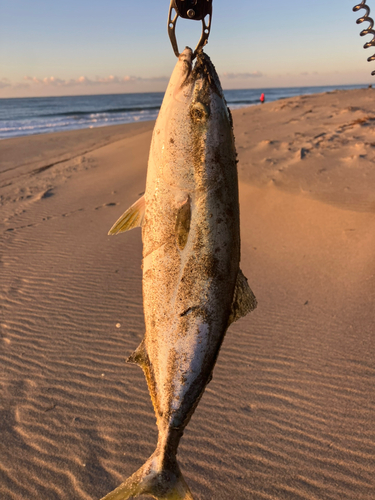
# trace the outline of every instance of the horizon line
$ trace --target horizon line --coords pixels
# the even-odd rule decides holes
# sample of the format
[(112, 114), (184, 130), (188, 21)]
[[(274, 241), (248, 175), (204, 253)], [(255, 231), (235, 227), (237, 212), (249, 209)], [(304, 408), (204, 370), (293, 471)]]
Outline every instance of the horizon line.
[[(147, 92), (124, 92), (108, 93), (86, 94), (49, 95), (42, 96), (14, 97), (1, 97), (0, 95), (0, 100), (17, 99), (51, 99), (58, 98), (81, 97), (109, 96), (122, 95), (156, 94), (164, 94), (166, 91), (149, 91)], [(312, 85), (281, 86), (269, 87), (256, 87), (234, 88), (224, 88), (223, 91), (233, 91), (256, 90), (265, 90), (263, 91), (278, 89), (316, 88), (327, 87), (371, 87), (373, 84), (363, 83), (354, 83), (352, 84), (334, 84)]]

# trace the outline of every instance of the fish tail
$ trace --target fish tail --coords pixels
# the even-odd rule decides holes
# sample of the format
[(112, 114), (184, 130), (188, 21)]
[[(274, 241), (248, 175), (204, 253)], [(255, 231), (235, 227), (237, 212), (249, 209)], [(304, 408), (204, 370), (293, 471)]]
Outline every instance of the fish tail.
[(117, 488), (105, 496), (102, 500), (125, 500), (142, 495), (149, 495), (158, 500), (194, 500), (192, 495), (183, 477), (175, 457), (168, 457), (168, 460), (160, 460), (160, 456), (155, 452), (142, 467)]

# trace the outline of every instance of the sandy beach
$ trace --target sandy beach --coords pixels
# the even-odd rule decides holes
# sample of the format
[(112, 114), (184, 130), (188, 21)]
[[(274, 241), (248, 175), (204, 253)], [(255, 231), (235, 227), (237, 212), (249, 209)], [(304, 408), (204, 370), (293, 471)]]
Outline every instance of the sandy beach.
[[(212, 379), (186, 431), (179, 448), (178, 461), (196, 500), (373, 500), (375, 496), (375, 133), (375, 89), (362, 89), (291, 98), (233, 111), (239, 165), (242, 256), (242, 268), (258, 300), (258, 309), (229, 328)], [(136, 366), (124, 363), (137, 346), (144, 335), (141, 278), (142, 243), (139, 229), (112, 238), (106, 235), (112, 224), (144, 191), (152, 122), (0, 140), (0, 499), (5, 500), (98, 500), (139, 468), (155, 449), (157, 434), (154, 415), (143, 372)]]

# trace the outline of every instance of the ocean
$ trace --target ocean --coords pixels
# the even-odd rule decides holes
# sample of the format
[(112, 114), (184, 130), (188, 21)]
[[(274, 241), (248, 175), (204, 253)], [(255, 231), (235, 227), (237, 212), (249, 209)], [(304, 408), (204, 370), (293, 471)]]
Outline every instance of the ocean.
[[(136, 93), (126, 94), (54, 97), (36, 98), (18, 98), (0, 99), (0, 139), (36, 134), (95, 127), (151, 120), (156, 119), (163, 97), (164, 93)], [(338, 89), (346, 89), (363, 88), (367, 85), (346, 85), (339, 86), (301, 87), (260, 89), (225, 90), (224, 92), (228, 105), (232, 109), (258, 104), (260, 95), (264, 91), (267, 102), (294, 96), (332, 91)]]

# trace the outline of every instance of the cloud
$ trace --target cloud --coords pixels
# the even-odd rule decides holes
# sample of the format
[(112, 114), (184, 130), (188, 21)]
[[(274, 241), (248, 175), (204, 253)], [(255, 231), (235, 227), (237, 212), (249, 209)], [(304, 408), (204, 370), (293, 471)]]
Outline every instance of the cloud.
[(71, 80), (66, 80), (52, 76), (50, 77), (46, 77), (42, 79), (36, 77), (26, 76), (23, 79), (37, 85), (52, 86), (70, 86), (80, 84), (85, 84), (89, 80), (85, 77), (81, 77), (76, 80), (70, 79)]
[(9, 79), (7, 78), (2, 78), (0, 81), (0, 89), (11, 86), (11, 83)]
[[(6, 78), (0, 78), (0, 90), (2, 95), (8, 95), (14, 91), (17, 96), (23, 90), (27, 91), (27, 95), (66, 95), (74, 93), (80, 93), (84, 94), (91, 93), (132, 92), (148, 90), (151, 91), (156, 89), (161, 91), (165, 89), (169, 80), (169, 76), (144, 77), (131, 75), (120, 76), (116, 75), (88, 77), (84, 75), (74, 78), (65, 79), (57, 76), (40, 77), (27, 75), (23, 77), (23, 81), (11, 81)], [(230, 85), (236, 86), (246, 84), (247, 80), (259, 78), (264, 76), (260, 71), (238, 73), (226, 72), (221, 75), (223, 80), (230, 81)]]
[(160, 77), (142, 78), (141, 79), (142, 81), (153, 82), (169, 82), (170, 78), (171, 77), (164, 76), (160, 76)]
[(221, 75), (223, 78), (234, 79), (239, 79), (258, 78), (264, 76), (261, 72), (257, 71), (256, 71), (249, 73), (250, 72), (240, 73), (235, 73), (225, 72)]
[(29, 81), (36, 84), (43, 85), (47, 85), (58, 86), (63, 85), (67, 82), (66, 81), (59, 78), (56, 78), (52, 76), (41, 79), (34, 77), (26, 76), (25, 75), (24, 80)]
[(125, 76), (121, 78), (116, 76), (111, 75), (108, 77), (98, 77), (97, 76), (93, 83), (102, 84), (111, 84), (115, 83), (117, 84), (122, 83), (133, 82), (139, 80), (139, 78), (132, 76)]
[(128, 76), (120, 77), (112, 75), (106, 77), (95, 76), (97, 77), (95, 79), (91, 79), (85, 76), (81, 76), (76, 79), (63, 79), (52, 76), (41, 79), (36, 77), (26, 76), (23, 79), (37, 85), (62, 87), (83, 86), (106, 85), (110, 85), (115, 84), (120, 85), (124, 84), (125, 85), (134, 82), (164, 82), (168, 81), (168, 78), (163, 76), (159, 77), (145, 78), (133, 76)]
[[(135, 83), (144, 84), (161, 84), (165, 87), (169, 80), (167, 76), (150, 77), (148, 78), (130, 75), (122, 76), (111, 75), (107, 76), (95, 76), (95, 78), (90, 78), (84, 75), (77, 78), (64, 79), (56, 76), (51, 76), (42, 78), (27, 75), (23, 77), (23, 82), (18, 82), (12, 83), (9, 79), (5, 78), (0, 79), (0, 89), (8, 88), (17, 89), (50, 87), (48, 88), (79, 88), (108, 87), (112, 86), (118, 90), (123, 86), (125, 91), (127, 86), (131, 87), (133, 83), (133, 89)], [(240, 80), (256, 78), (264, 76), (260, 71), (236, 73), (224, 72), (221, 77), (232, 80)]]

